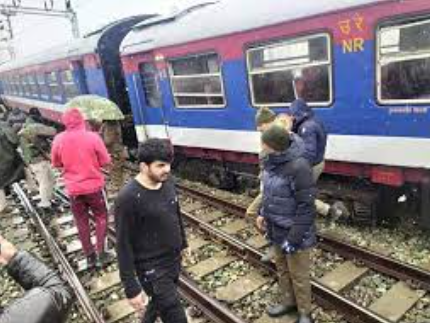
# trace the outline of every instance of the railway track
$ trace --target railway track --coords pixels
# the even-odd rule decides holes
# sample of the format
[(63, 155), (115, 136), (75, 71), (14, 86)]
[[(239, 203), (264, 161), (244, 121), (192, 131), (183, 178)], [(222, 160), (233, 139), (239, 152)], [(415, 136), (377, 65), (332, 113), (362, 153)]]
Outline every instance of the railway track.
[[(318, 304), (326, 308), (333, 308), (344, 315), (349, 322), (401, 322), (403, 317), (417, 305), (423, 297), (430, 289), (430, 273), (419, 268), (401, 263), (391, 258), (346, 243), (333, 237), (323, 235), (319, 235), (320, 242), (318, 247), (324, 253), (330, 253), (338, 255), (342, 259), (329, 270), (315, 277), (312, 283), (313, 293)], [(248, 261), (270, 273), (275, 274), (273, 265), (267, 266), (259, 261), (267, 244), (253, 227), (253, 224), (244, 217), (245, 207), (207, 193), (179, 184), (180, 193), (186, 202), (182, 205), (183, 215), (188, 222), (204, 231), (208, 235), (215, 239), (222, 241)], [(371, 275), (382, 275), (391, 281), (389, 288), (366, 304), (360, 304), (353, 299), (354, 289)], [(262, 317), (261, 322), (271, 322)], [(215, 271), (220, 269), (215, 266)]]
[[(180, 292), (187, 305), (197, 307), (204, 314), (189, 322), (241, 323), (248, 322), (265, 323), (294, 322), (295, 317), (284, 317), (282, 321), (271, 319), (262, 314), (266, 305), (275, 299), (275, 266), (261, 263), (260, 258), (267, 244), (244, 215), (245, 207), (229, 201), (179, 184), (183, 215), (187, 224), (191, 256), (185, 260), (185, 272), (180, 281)], [(312, 287), (316, 303), (315, 312), (320, 308), (333, 309), (338, 313), (338, 319), (332, 322), (349, 322), (378, 323), (401, 322), (406, 313), (417, 304), (430, 287), (429, 273), (420, 269), (345, 243), (339, 239), (320, 235), (319, 249), (325, 254), (337, 254), (339, 259), (327, 270), (314, 276)], [(90, 322), (133, 322), (135, 318), (134, 310), (129, 306), (123, 294), (115, 260), (103, 272), (88, 271), (66, 196), (59, 188), (55, 194), (60, 207), (49, 227), (45, 227), (40, 215), (23, 189), (14, 186), (15, 192), (46, 242), (51, 253), (77, 294), (81, 308)], [(366, 305), (360, 304), (353, 299), (351, 291), (373, 273), (389, 276), (393, 280), (387, 292)], [(112, 247), (115, 243), (115, 232), (111, 218), (108, 231), (108, 244)]]

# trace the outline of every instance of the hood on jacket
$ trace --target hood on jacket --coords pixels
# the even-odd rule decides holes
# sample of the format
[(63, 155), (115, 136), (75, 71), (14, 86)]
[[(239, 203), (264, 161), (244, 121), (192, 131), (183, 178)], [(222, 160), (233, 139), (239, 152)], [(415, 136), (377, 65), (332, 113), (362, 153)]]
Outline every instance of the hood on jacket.
[(74, 108), (66, 110), (62, 117), (62, 121), (67, 130), (76, 130), (85, 129), (85, 120), (81, 112), (76, 108)]
[(314, 114), (313, 110), (307, 104), (304, 100), (299, 98), (293, 102), (290, 108), (290, 112), (291, 114), (294, 118), (295, 123), (298, 124), (305, 120), (306, 119), (313, 116)]
[(264, 164), (265, 167), (268, 167), (268, 169), (273, 169), (279, 165), (284, 164), (303, 156), (304, 152), (304, 142), (299, 136), (295, 134), (290, 134), (290, 144), (289, 148), (281, 152), (277, 152), (269, 154), (265, 157)]

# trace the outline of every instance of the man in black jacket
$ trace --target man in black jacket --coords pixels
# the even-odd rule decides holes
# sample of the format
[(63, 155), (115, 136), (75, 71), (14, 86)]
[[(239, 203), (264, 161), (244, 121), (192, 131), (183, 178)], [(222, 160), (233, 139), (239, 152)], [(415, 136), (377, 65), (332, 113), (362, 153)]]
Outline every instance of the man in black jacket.
[(50, 269), (39, 260), (26, 251), (19, 251), (9, 242), (0, 235), (0, 264), (7, 266), (7, 269), (10, 276), (28, 292), (25, 295), (4, 309), (0, 309), (0, 323), (60, 323), (66, 321), (68, 312), (72, 304), (73, 297), (72, 290), (60, 278), (57, 273)]
[(261, 136), (263, 149), (267, 154), (263, 162), (264, 168), (262, 181), (263, 185), (263, 200), (260, 214), (257, 218), (257, 226), (261, 230), (266, 227), (268, 237), (275, 250), (275, 260), (279, 278), (279, 284), (282, 297), (282, 303), (270, 306), (267, 310), (269, 316), (276, 317), (298, 310), (299, 316), (298, 323), (310, 323), (311, 299), (310, 268), (310, 248), (316, 243), (315, 214), (315, 187), (313, 179), (311, 166), (304, 156), (304, 143), (295, 136), (291, 135), (284, 127), (275, 124), (265, 131)]
[(6, 189), (12, 184), (24, 178), (24, 163), (17, 150), (19, 142), (19, 138), (13, 129), (6, 123), (0, 121), (0, 217), (2, 213), (7, 213)]
[[(157, 139), (149, 139), (139, 147), (138, 157), (140, 170), (139, 174), (120, 191), (115, 203), (115, 220), (117, 239), (117, 250), (121, 280), (124, 286), (125, 293), (130, 303), (137, 311), (142, 313), (147, 305), (145, 314), (142, 323), (154, 323), (159, 315), (163, 323), (186, 323), (187, 319), (179, 298), (177, 287), (180, 271), (181, 253), (187, 246), (174, 183), (170, 177), (170, 165), (172, 158), (172, 150), (170, 146), (165, 140)], [(146, 297), (150, 297), (149, 304)]]

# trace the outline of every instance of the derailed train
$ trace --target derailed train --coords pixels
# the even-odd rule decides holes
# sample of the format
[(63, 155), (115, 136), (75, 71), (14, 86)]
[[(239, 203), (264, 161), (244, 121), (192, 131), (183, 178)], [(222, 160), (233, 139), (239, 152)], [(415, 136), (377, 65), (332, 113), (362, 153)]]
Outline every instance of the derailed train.
[[(36, 106), (45, 109), (45, 117), (57, 119), (62, 110), (60, 103), (79, 93), (95, 93), (109, 97), (121, 105), (125, 112), (131, 109), (138, 141), (153, 136), (170, 138), (180, 155), (212, 161), (230, 166), (256, 163), (259, 144), (254, 122), (256, 107), (268, 106), (279, 112), (286, 112), (295, 96), (291, 78), (299, 72), (306, 81), (306, 99), (326, 125), (329, 132), (326, 173), (362, 179), (381, 187), (382, 204), (395, 206), (399, 195), (405, 193), (419, 210), (422, 222), (430, 227), (430, 5), (427, 0), (396, 0), (308, 0), (292, 4), (288, 1), (268, 0), (262, 6), (259, 0), (221, 0), (201, 2), (169, 16), (161, 17), (139, 17), (127, 24), (128, 31), (121, 34), (122, 43), (111, 44), (106, 40), (104, 48), (121, 55), (121, 62), (116, 58), (114, 78), (103, 68), (104, 62), (94, 48), (90, 55), (82, 48), (88, 48), (88, 38), (75, 45), (73, 50), (61, 57), (46, 53), (36, 57), (5, 64), (0, 69), (4, 103), (24, 107)], [(128, 98), (118, 99), (117, 91), (128, 94)], [(91, 68), (85, 68), (91, 56)], [(94, 69), (98, 66), (97, 77)]]

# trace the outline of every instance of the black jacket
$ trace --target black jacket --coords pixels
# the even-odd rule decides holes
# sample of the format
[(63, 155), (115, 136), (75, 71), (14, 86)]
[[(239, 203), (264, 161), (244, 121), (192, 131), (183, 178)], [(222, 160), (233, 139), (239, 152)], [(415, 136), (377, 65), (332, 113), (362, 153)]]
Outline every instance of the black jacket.
[(326, 149), (327, 139), (327, 132), (322, 122), (318, 119), (316, 117), (312, 109), (301, 99), (297, 99), (292, 104), (290, 110), (295, 119), (293, 127), (293, 131), (303, 139), (305, 146), (304, 156), (313, 166), (323, 162)]
[(314, 222), (315, 216), (315, 185), (313, 180), (311, 167), (308, 161), (303, 157), (304, 151), (304, 145), (301, 139), (296, 136), (292, 136), (292, 141), (290, 146), (287, 150), (282, 152), (269, 154), (264, 161), (263, 186), (263, 198), (261, 214), (266, 220), (268, 233), (268, 237), (273, 244), (282, 245), (286, 240), (298, 248), (308, 248), (314, 245), (316, 241), (315, 226)]
[(60, 278), (56, 272), (50, 269), (38, 259), (34, 257), (26, 251), (19, 251), (10, 262), (8, 266), (8, 272), (27, 292), (23, 297), (15, 301), (1, 312), (0, 317), (0, 323), (58, 323), (65, 322), (70, 307), (72, 303), (72, 291)]
[(3, 189), (8, 186), (18, 181), (24, 177), (24, 164), (22, 159), (16, 149), (18, 148), (19, 139), (15, 132), (4, 122), (0, 122), (0, 189)]

